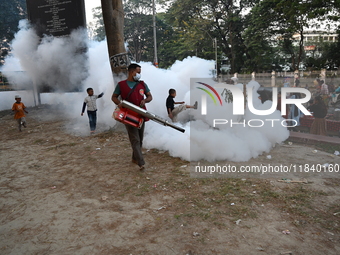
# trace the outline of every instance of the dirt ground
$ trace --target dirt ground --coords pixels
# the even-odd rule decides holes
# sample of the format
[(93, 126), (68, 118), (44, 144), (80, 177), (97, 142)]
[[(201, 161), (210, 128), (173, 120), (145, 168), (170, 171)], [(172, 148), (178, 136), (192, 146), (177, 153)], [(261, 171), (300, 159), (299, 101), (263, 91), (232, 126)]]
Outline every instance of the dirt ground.
[[(331, 173), (323, 173), (277, 174), (257, 176), (244, 175), (237, 178), (191, 178), (190, 173), (190, 162), (171, 157), (165, 152), (150, 148), (144, 150), (147, 168), (144, 172), (139, 172), (138, 167), (131, 163), (131, 151), (127, 136), (122, 128), (100, 128), (96, 135), (80, 135), (76, 129), (66, 129), (66, 124), (75, 121), (69, 118), (63, 119), (63, 112), (46, 106), (29, 108), (27, 117), (28, 127), (19, 134), (11, 111), (0, 111), (0, 160), (1, 177), (0, 182), (1, 202), (0, 254), (116, 254), (120, 255), (139, 254), (286, 254), (340, 254), (340, 173), (338, 168)], [(223, 162), (237, 167), (272, 163), (273, 165), (332, 164), (339, 168), (340, 158), (331, 151), (287, 142), (277, 146), (269, 153), (244, 163)]]

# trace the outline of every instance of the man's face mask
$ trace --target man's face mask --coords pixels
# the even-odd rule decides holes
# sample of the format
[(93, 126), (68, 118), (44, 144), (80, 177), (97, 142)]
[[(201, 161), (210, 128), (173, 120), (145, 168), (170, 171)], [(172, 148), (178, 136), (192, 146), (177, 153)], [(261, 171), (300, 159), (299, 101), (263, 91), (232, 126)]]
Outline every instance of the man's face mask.
[(136, 73), (136, 75), (132, 78), (136, 81), (139, 81), (141, 78), (141, 74), (140, 73)]

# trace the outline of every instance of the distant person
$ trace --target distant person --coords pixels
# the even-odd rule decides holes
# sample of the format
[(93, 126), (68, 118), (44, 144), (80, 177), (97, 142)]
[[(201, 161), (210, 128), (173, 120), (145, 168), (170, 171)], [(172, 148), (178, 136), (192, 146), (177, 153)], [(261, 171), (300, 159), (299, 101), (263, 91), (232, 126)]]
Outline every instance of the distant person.
[(313, 83), (316, 91), (315, 92), (316, 95), (319, 95), (320, 94), (321, 86), (322, 84), (320, 79), (318, 78), (314, 80)]
[(270, 99), (270, 95), (267, 94), (269, 93), (265, 90), (261, 90), (263, 91), (258, 91), (259, 94), (258, 98), (260, 99), (262, 104), (268, 100), (270, 100), (269, 97)]
[[(193, 106), (189, 105), (185, 105), (185, 102), (175, 102), (174, 99), (176, 96), (176, 90), (174, 89), (169, 89), (169, 95), (166, 100), (166, 106), (168, 115), (172, 122), (177, 122), (177, 115), (181, 112), (189, 108), (197, 109), (197, 104), (198, 106), (197, 100)], [(174, 105), (177, 104), (181, 104), (180, 106), (176, 107)]]
[(229, 85), (234, 85), (234, 81), (231, 79), (229, 78), (225, 80), (225, 83)]
[(231, 77), (231, 81), (232, 79), (233, 83), (231, 83), (235, 85), (238, 84), (238, 78), (236, 77)]
[(282, 91), (278, 92), (277, 99), (277, 105), (276, 109), (281, 112), (281, 100), (282, 102), (281, 97), (281, 92)]
[(338, 103), (339, 103), (339, 98), (338, 100), (340, 91), (340, 85), (338, 88), (337, 87), (333, 93), (332, 98), (332, 103), (330, 104), (335, 105)]
[(328, 84), (328, 87), (329, 93), (334, 93), (335, 92), (335, 88), (333, 76)]
[(98, 95), (94, 95), (94, 90), (91, 88), (87, 88), (87, 91), (88, 95), (84, 100), (83, 106), (82, 109), (81, 116), (83, 116), (86, 107), (87, 105), (87, 112), (89, 120), (90, 129), (90, 133), (93, 134), (95, 133), (97, 120), (97, 109), (96, 100), (104, 95), (104, 93), (102, 93)]
[[(294, 126), (300, 126), (300, 119), (303, 115), (303, 114), (299, 108), (294, 104), (290, 105), (288, 116), (288, 119), (291, 119), (295, 121), (292, 121), (292, 125), (297, 124)], [(291, 97), (289, 98), (293, 99), (297, 99), (301, 98), (301, 97), (300, 93), (293, 93)], [(295, 129), (294, 127), (293, 130)]]
[(328, 86), (325, 82), (324, 80), (320, 80), (321, 87), (320, 90), (321, 95), (329, 95), (329, 91)]
[(315, 81), (317, 82), (315, 84), (321, 88), (322, 83), (322, 79), (321, 81), (318, 77)]
[(295, 79), (295, 87), (299, 87), (300, 83), (300, 81), (298, 77)]
[(15, 95), (15, 100), (17, 101), (13, 104), (12, 108), (12, 112), (13, 110), (15, 114), (14, 117), (14, 119), (16, 119), (18, 123), (18, 127), (20, 133), (21, 131), (21, 126), (27, 127), (26, 122), (25, 113), (29, 113), (24, 109), (26, 109), (25, 105), (21, 102), (21, 98), (19, 95)]
[(284, 80), (283, 87), (290, 87), (290, 83), (288, 79), (286, 77)]
[(322, 135), (327, 135), (327, 129), (326, 122), (325, 118), (327, 114), (327, 108), (323, 101), (321, 96), (317, 96), (314, 100), (314, 103), (308, 107), (306, 108), (311, 112), (312, 112), (315, 119), (314, 120), (311, 126), (310, 131), (311, 134)]
[(329, 95), (329, 91), (328, 86), (323, 79), (322, 81), (321, 79), (320, 83), (321, 85), (320, 94), (324, 102), (328, 109), (329, 100), (330, 96)]

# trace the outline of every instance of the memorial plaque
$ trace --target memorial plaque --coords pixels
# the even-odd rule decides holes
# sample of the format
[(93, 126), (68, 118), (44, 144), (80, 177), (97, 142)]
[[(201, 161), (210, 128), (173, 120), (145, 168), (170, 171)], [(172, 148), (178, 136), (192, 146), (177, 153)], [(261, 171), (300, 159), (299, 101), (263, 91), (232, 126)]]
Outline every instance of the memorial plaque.
[(86, 27), (86, 21), (84, 0), (26, 0), (27, 8), (28, 18), (32, 25), (34, 25), (37, 31), (38, 35), (42, 36), (43, 34), (56, 36), (60, 36), (69, 35), (73, 29), (76, 29), (80, 27)]

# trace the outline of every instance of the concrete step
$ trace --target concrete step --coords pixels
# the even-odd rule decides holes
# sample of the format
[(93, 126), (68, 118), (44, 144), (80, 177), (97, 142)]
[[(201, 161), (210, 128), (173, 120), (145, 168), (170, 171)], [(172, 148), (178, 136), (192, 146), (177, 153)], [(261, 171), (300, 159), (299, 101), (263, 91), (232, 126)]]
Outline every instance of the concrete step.
[(339, 137), (325, 136), (318, 135), (306, 133), (290, 131), (289, 141), (307, 144), (328, 144), (339, 145), (340, 148), (340, 139)]

